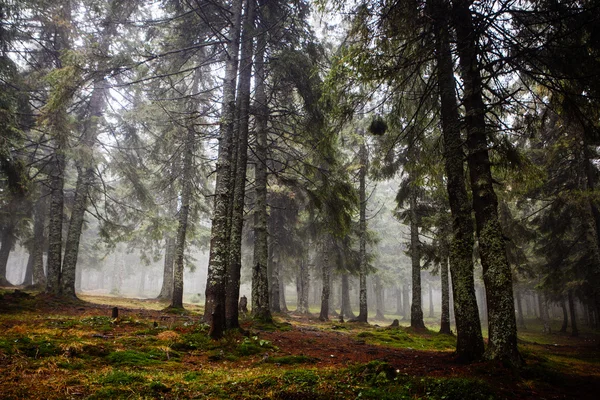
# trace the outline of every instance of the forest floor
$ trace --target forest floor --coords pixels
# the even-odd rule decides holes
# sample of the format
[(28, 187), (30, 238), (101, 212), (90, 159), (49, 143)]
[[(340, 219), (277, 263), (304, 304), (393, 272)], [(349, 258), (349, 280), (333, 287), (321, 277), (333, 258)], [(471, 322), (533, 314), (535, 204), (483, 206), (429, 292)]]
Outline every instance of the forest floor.
[[(333, 321), (323, 323), (314, 318), (289, 314), (276, 315), (275, 324), (261, 325), (242, 318), (242, 324), (247, 333), (230, 333), (217, 343), (207, 338), (207, 326), (198, 322), (202, 312), (199, 306), (186, 305), (186, 310), (165, 310), (165, 304), (158, 301), (82, 296), (83, 301), (67, 302), (21, 291), (0, 290), (0, 399), (117, 399), (159, 398), (172, 399), (417, 399), (596, 399), (600, 390), (600, 335), (585, 331), (576, 339), (564, 334), (540, 334), (541, 329), (535, 320), (528, 321), (528, 330), (519, 333), (520, 349), (526, 363), (524, 367), (515, 369), (488, 362), (460, 364), (452, 357), (456, 337), (439, 334), (431, 330), (416, 332), (405, 327), (390, 328), (391, 320), (378, 322), (382, 326)], [(119, 318), (111, 318), (112, 306), (119, 306)]]

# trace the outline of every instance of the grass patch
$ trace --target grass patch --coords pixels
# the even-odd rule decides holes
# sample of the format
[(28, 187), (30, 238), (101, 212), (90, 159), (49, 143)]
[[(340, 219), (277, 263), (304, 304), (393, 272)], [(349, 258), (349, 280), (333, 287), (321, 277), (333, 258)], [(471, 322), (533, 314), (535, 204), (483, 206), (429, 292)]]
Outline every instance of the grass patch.
[(440, 334), (436, 332), (428, 331), (425, 333), (411, 333), (402, 328), (384, 328), (382, 329), (367, 330), (357, 334), (356, 337), (363, 339), (370, 343), (402, 348), (409, 348), (421, 350), (454, 350), (456, 346), (456, 336)]
[(160, 354), (154, 351), (152, 352), (140, 352), (132, 350), (127, 350), (125, 351), (118, 351), (112, 352), (107, 355), (106, 359), (112, 364), (122, 366), (144, 366), (156, 364), (161, 361), (164, 361), (164, 359)]

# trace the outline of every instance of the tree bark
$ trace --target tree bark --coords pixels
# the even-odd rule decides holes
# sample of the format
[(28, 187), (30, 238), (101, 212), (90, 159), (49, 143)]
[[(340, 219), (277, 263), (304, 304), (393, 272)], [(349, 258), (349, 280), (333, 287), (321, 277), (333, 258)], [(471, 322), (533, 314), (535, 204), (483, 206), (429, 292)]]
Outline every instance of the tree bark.
[[(256, 158), (255, 167), (255, 191), (254, 220), (254, 257), (252, 273), (252, 314), (255, 319), (267, 322), (272, 321), (269, 302), (269, 283), (267, 267), (268, 257), (268, 244), (267, 181), (268, 177), (267, 172), (267, 127), (269, 111), (265, 87), (266, 83), (265, 59), (266, 37), (266, 32), (262, 32), (258, 37), (255, 64), (256, 86), (255, 91), (256, 127), (255, 154)], [(302, 310), (301, 296), (306, 282), (302, 282), (302, 268), (306, 266), (301, 261), (299, 277), (301, 281), (301, 293), (299, 293), (298, 301), (300, 312), (305, 313), (309, 310)]]
[(366, 323), (368, 320), (367, 285), (366, 281), (367, 271), (366, 236), (366, 201), (366, 177), (368, 160), (368, 156), (363, 132), (362, 134), (363, 142), (360, 147), (359, 154), (361, 165), (359, 172), (359, 256), (360, 260), (359, 275), (359, 314), (356, 318), (356, 322), (362, 322)]
[(474, 244), (472, 211), (467, 194), (465, 180), (463, 141), (461, 137), (459, 117), (456, 96), (456, 87), (450, 41), (448, 10), (443, 0), (433, 0), (431, 4), (434, 17), (438, 84), (441, 106), (441, 118), (444, 147), (445, 170), (447, 178), (446, 185), (452, 217), (452, 228), (453, 236), (450, 246), (450, 271), (452, 275), (452, 286), (457, 337), (456, 355), (459, 360), (468, 362), (480, 359), (484, 351), (484, 346), (474, 287), (473, 244)]
[(341, 315), (347, 319), (351, 319), (355, 318), (351, 305), (350, 301), (350, 297), (349, 278), (347, 273), (341, 275)]
[(466, 115), (465, 119), (467, 132), (468, 162), (479, 249), (483, 271), (488, 307), (489, 343), (486, 353), (488, 359), (501, 361), (507, 364), (520, 365), (522, 360), (517, 348), (517, 331), (512, 288), (512, 274), (507, 258), (505, 241), (498, 217), (498, 201), (494, 190), (487, 141), (487, 130), (485, 118), (486, 110), (483, 98), (483, 87), (480, 74), (478, 39), (472, 19), (469, 0), (455, 1), (452, 15), (457, 37), (460, 70), (464, 88), (464, 103)]
[(40, 287), (45, 287), (46, 283), (46, 275), (44, 271), (43, 256), (46, 243), (46, 239), (44, 235), (44, 229), (47, 211), (47, 207), (46, 192), (42, 190), (35, 206), (34, 225), (34, 233), (33, 256), (34, 257), (33, 264), (33, 284)]
[[(95, 82), (90, 101), (90, 115), (86, 122), (81, 143), (82, 158), (77, 164), (78, 174), (74, 200), (66, 240), (62, 269), (61, 292), (63, 296), (76, 298), (75, 286), (76, 270), (80, 239), (83, 227), (85, 213), (89, 196), (89, 189), (93, 183), (94, 171), (94, 166), (92, 162), (93, 147), (98, 133), (98, 123), (103, 113), (106, 84), (103, 77)], [(107, 44), (102, 45), (106, 49)]]
[(15, 226), (11, 223), (3, 228), (1, 234), (0, 259), (0, 286), (6, 287), (9, 286), (13, 286), (6, 277), (7, 269), (7, 264), (10, 253), (14, 245), (16, 239), (14, 236), (14, 232)]
[[(173, 277), (173, 290), (170, 308), (183, 308), (183, 289), (184, 283), (183, 279), (185, 246), (189, 212), (191, 204), (193, 185), (193, 171), (194, 165), (193, 160), (195, 144), (195, 131), (193, 127), (193, 122), (189, 120), (184, 148), (182, 181), (181, 206), (179, 211), (178, 226), (174, 250)], [(196, 72), (197, 76), (200, 73)]]
[(449, 279), (448, 278), (448, 266), (449, 258), (446, 256), (441, 259), (443, 260), (440, 266), (441, 286), (441, 298), (442, 296), (441, 304), (441, 312), (440, 333), (445, 334), (452, 334), (450, 323)]
[(576, 312), (575, 301), (574, 297), (573, 290), (568, 290), (568, 303), (570, 312), (571, 324), (571, 336), (575, 337), (579, 336), (579, 331), (577, 325), (577, 317)]
[(381, 279), (380, 275), (375, 275), (375, 287), (376, 309), (376, 314), (375, 319), (381, 321), (385, 320), (384, 303), (383, 298), (384, 290), (382, 286)]
[(253, 46), (255, 18), (255, 0), (247, 0), (241, 43), (241, 54), (239, 79), (237, 93), (237, 114), (236, 123), (238, 141), (236, 154), (237, 156), (234, 173), (234, 191), (233, 195), (229, 263), (227, 272), (226, 295), (226, 329), (239, 329), (239, 300), (241, 269), (241, 250), (245, 195), (248, 148), (250, 89), (253, 61)]
[(232, 21), (228, 38), (225, 73), (223, 88), (223, 100), (216, 177), (214, 211), (212, 225), (206, 288), (205, 295), (205, 305), (204, 320), (211, 325), (209, 335), (214, 339), (220, 339), (223, 335), (225, 328), (225, 311), (227, 268), (229, 258), (230, 228), (228, 223), (229, 213), (229, 201), (232, 194), (231, 185), (232, 184), (231, 157), (233, 142), (233, 126), (235, 117), (236, 101), (236, 84), (242, 4), (242, 0), (234, 0), (231, 7)]
[(420, 252), (419, 232), (418, 228), (417, 201), (417, 197), (415, 188), (411, 188), (410, 201), (410, 226), (411, 248), (412, 282), (411, 324), (411, 327), (415, 329), (425, 329), (425, 325), (423, 319), (422, 302)]
[(518, 316), (517, 323), (518, 321), (518, 328), (524, 330), (526, 329), (523, 312), (522, 301), (521, 291), (520, 290), (516, 290), (515, 292), (517, 308)]
[(563, 322), (560, 331), (561, 333), (565, 333), (567, 332), (568, 324), (568, 314), (566, 302), (564, 298), (564, 296), (561, 300), (561, 306), (563, 314)]
[[(329, 259), (329, 247), (325, 243), (323, 246), (322, 271), (322, 280), (323, 284), (321, 296), (321, 307), (320, 311), (319, 320), (324, 321), (328, 321), (329, 317), (329, 300), (331, 289), (331, 267)], [(329, 237), (324, 241), (329, 244)]]
[(173, 297), (173, 267), (174, 263), (175, 253), (176, 236), (169, 232), (165, 234), (165, 254), (163, 264), (163, 279), (160, 292), (156, 299), (163, 300), (167, 300), (171, 301)]

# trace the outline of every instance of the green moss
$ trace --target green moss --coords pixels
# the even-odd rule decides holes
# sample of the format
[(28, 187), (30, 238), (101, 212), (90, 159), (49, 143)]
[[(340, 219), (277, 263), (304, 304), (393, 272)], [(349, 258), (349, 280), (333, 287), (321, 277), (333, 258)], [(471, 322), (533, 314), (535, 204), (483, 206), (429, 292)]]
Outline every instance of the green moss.
[(311, 357), (303, 355), (287, 355), (289, 356), (271, 357), (267, 358), (264, 362), (268, 363), (286, 365), (312, 363), (316, 362), (318, 359)]
[(135, 382), (143, 382), (146, 380), (143, 375), (133, 372), (128, 372), (120, 370), (114, 370), (102, 376), (98, 380), (99, 383), (105, 385), (129, 385)]
[(142, 366), (155, 364), (159, 362), (162, 357), (156, 357), (156, 354), (144, 353), (132, 350), (128, 350), (124, 351), (120, 351), (112, 352), (105, 358), (111, 363), (117, 365)]

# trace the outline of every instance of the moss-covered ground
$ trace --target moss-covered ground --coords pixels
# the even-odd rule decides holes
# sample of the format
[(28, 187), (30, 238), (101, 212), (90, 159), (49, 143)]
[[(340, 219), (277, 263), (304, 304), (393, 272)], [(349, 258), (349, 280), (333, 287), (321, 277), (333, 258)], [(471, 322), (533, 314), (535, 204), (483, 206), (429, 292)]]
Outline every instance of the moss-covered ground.
[[(241, 321), (245, 332), (230, 332), (224, 339), (214, 342), (207, 337), (208, 327), (199, 321), (203, 311), (199, 306), (186, 305), (186, 310), (163, 311), (167, 305), (156, 301), (81, 296), (83, 301), (64, 302), (32, 293), (5, 291), (0, 293), (0, 398), (5, 399), (374, 399), (522, 399), (595, 398), (600, 391), (600, 351), (597, 334), (583, 329), (581, 337), (575, 339), (561, 333), (543, 334), (537, 321), (528, 321), (528, 330), (520, 332), (520, 346), (527, 365), (517, 370), (487, 362), (464, 365), (456, 363), (453, 357), (455, 337), (437, 334), (431, 320), (431, 330), (415, 332), (405, 327), (389, 328), (390, 322), (380, 321), (378, 326), (336, 321), (320, 322), (312, 317), (283, 314), (277, 316), (274, 324), (254, 324), (249, 318)], [(112, 306), (119, 306), (119, 318), (111, 318)]]

